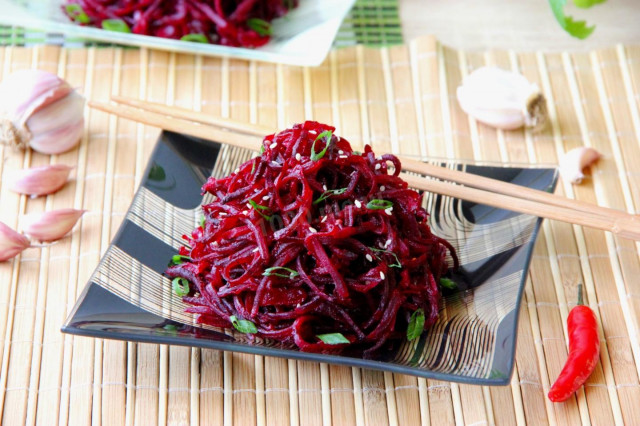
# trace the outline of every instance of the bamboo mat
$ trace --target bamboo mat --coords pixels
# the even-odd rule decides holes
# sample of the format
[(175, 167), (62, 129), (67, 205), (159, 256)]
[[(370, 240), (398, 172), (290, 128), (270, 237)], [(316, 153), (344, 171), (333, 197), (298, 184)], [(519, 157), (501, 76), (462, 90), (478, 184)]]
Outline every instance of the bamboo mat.
[[(0, 220), (15, 228), (22, 214), (71, 206), (90, 210), (72, 235), (49, 247), (30, 249), (14, 260), (0, 264), (0, 407), (4, 424), (182, 424), (261, 425), (566, 424), (637, 424), (640, 420), (640, 344), (638, 334), (640, 314), (640, 262), (637, 244), (602, 232), (546, 220), (535, 248), (520, 317), (515, 370), (509, 387), (482, 387), (448, 383), (362, 369), (207, 350), (99, 340), (60, 334), (59, 328), (124, 217), (159, 131), (87, 109), (85, 134), (79, 149), (53, 157), (1, 148)], [(559, 153), (582, 144), (595, 147), (605, 156), (581, 186), (559, 183), (558, 192), (586, 201), (635, 212), (640, 204), (640, 106), (640, 47), (618, 47), (590, 53), (556, 54), (499, 52), (467, 53), (450, 50), (427, 36), (406, 46), (369, 50), (360, 46), (335, 51), (321, 68), (308, 69), (133, 49), (99, 48), (80, 49), (4, 47), (0, 49), (0, 77), (18, 68), (36, 67), (58, 73), (92, 100), (107, 100), (111, 94), (123, 94), (277, 127), (310, 118), (336, 124), (339, 133), (358, 145), (370, 140), (376, 151), (516, 164), (556, 164)], [(552, 123), (543, 133), (498, 132), (472, 121), (458, 108), (454, 91), (464, 73), (487, 63), (518, 70), (540, 85), (549, 100)], [(585, 282), (587, 301), (597, 314), (602, 336), (602, 359), (584, 390), (565, 404), (551, 404), (545, 397), (550, 382), (558, 373), (567, 354), (565, 322), (580, 282)], [(76, 179), (52, 197), (31, 199), (8, 192), (6, 180), (17, 169), (49, 163), (76, 164)]]

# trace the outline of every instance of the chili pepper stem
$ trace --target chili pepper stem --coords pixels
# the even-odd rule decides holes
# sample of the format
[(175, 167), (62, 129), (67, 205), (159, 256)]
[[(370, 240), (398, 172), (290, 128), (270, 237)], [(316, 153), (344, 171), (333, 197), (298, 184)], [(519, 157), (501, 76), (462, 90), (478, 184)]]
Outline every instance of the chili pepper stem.
[(577, 305), (582, 305), (584, 304), (583, 295), (583, 285), (584, 284), (580, 283), (578, 285), (578, 300)]

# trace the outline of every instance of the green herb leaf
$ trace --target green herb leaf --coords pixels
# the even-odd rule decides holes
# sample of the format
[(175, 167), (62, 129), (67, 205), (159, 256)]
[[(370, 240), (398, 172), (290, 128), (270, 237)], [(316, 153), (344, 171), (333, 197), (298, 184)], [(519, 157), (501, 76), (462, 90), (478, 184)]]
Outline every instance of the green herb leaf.
[(393, 203), (391, 201), (378, 199), (373, 199), (367, 203), (366, 208), (374, 210), (385, 210), (391, 207), (393, 207)]
[(441, 288), (442, 287), (453, 290), (458, 288), (456, 287), (458, 287), (456, 282), (450, 279), (446, 278), (441, 278), (440, 281)]
[(351, 343), (343, 334), (339, 333), (330, 333), (326, 334), (322, 334), (315, 336), (319, 339), (324, 343), (332, 345), (347, 344)]
[(375, 252), (379, 252), (389, 254), (394, 256), (396, 263), (387, 265), (390, 267), (401, 268), (402, 268), (402, 264), (401, 264), (397, 255), (393, 252), (388, 250), (376, 248), (377, 247), (369, 247), (369, 249)]
[[(292, 269), (284, 267), (278, 266), (276, 267), (272, 267), (265, 269), (264, 273), (261, 275), (266, 276), (276, 276), (286, 278), (290, 278), (292, 279), (299, 275), (298, 272)], [(282, 274), (277, 272), (273, 272), (273, 271), (277, 271), (279, 270), (283, 270), (289, 272), (289, 274)]]
[(607, 0), (573, 0), (573, 2), (577, 7), (584, 8), (589, 8), (597, 4), (603, 3)]
[(263, 145), (261, 145), (259, 153), (262, 155), (265, 151), (265, 146)]
[(423, 309), (419, 309), (414, 311), (410, 318), (410, 320), (407, 329), (407, 338), (409, 341), (413, 341), (421, 335), (424, 330), (425, 319), (425, 315)]
[[(312, 145), (311, 151), (311, 155), (310, 157), (312, 161), (317, 161), (324, 157), (331, 143), (333, 135), (332, 131), (327, 130), (319, 134), (314, 141)], [(315, 145), (318, 140), (322, 140), (324, 138), (325, 140), (325, 148), (319, 153), (315, 153)]]
[(247, 20), (247, 26), (261, 36), (272, 36), (272, 27), (270, 23), (264, 20), (257, 18), (251, 18)]
[(188, 295), (190, 291), (189, 281), (184, 278), (180, 277), (177, 277), (172, 280), (172, 286), (174, 291), (179, 297), (183, 297)]
[(102, 28), (109, 31), (127, 33), (131, 33), (131, 31), (127, 24), (123, 20), (119, 19), (107, 19), (102, 21)]
[(204, 229), (206, 223), (206, 219), (204, 215), (202, 217), (201, 215), (200, 222), (200, 227)]
[(254, 334), (258, 332), (256, 325), (252, 321), (241, 319), (239, 321), (235, 315), (230, 315), (229, 319), (236, 330), (242, 333), (249, 334)]
[[(588, 27), (586, 21), (576, 21), (571, 17), (565, 15), (564, 10), (567, 0), (549, 0), (549, 3), (556, 19), (562, 28), (571, 35), (579, 39), (585, 39), (594, 31), (595, 26)], [(578, 2), (586, 6), (583, 7), (588, 7), (601, 1), (595, 0), (578, 0)]]
[(72, 19), (77, 23), (82, 24), (86, 24), (90, 23), (90, 18), (84, 11), (80, 5), (76, 4), (69, 4), (65, 6), (65, 10), (68, 16)]
[(334, 195), (339, 195), (344, 194), (347, 190), (349, 188), (344, 188), (328, 190), (322, 193), (320, 197), (313, 202), (314, 205), (319, 203), (325, 200), (331, 196)]
[(191, 258), (187, 256), (179, 255), (173, 255), (171, 261), (169, 265), (172, 266), (180, 264), (186, 262), (191, 261)]
[(202, 43), (209, 43), (209, 41), (205, 35), (201, 34), (194, 33), (192, 34), (187, 34), (181, 37), (181, 40), (184, 41)]

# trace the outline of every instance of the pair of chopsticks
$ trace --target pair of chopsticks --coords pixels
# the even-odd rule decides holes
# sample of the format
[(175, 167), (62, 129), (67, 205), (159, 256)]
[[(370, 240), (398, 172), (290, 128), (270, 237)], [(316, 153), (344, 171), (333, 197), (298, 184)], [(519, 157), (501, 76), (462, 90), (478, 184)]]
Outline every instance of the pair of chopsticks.
[[(408, 171), (431, 177), (429, 178), (401, 173), (401, 177), (413, 188), (441, 194), (491, 206), (608, 231), (629, 239), (640, 240), (640, 216), (571, 199), (542, 191), (421, 162), (412, 159), (400, 157), (404, 171)], [(91, 107), (125, 118), (160, 128), (255, 151), (260, 147), (264, 136), (274, 133), (273, 128), (235, 121), (177, 107), (122, 97), (112, 97), (113, 104), (90, 102)]]

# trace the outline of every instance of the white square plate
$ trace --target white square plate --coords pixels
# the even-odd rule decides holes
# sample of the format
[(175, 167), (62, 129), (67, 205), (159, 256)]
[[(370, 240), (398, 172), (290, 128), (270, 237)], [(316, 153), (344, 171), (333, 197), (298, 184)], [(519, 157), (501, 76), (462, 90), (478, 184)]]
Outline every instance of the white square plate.
[(108, 31), (74, 24), (63, 13), (61, 0), (0, 0), (0, 24), (18, 26), (50, 32), (58, 32), (70, 36), (122, 44), (180, 52), (186, 52), (211, 56), (220, 56), (304, 66), (316, 66), (322, 63), (329, 51), (342, 22), (356, 0), (300, 0), (299, 6), (284, 17), (273, 21), (273, 36), (271, 41), (266, 45), (256, 49), (241, 48), (181, 41), (156, 37)]

